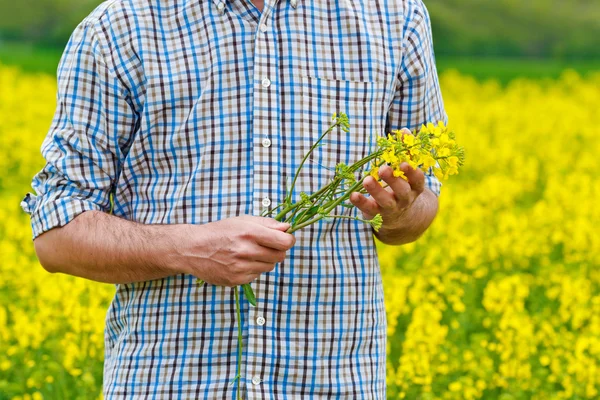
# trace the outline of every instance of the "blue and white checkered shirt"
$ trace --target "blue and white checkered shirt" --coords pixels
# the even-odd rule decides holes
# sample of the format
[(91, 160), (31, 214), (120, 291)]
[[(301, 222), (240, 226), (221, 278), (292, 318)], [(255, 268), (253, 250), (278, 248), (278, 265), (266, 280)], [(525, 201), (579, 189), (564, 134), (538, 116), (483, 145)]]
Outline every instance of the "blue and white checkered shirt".
[[(203, 224), (243, 214), (258, 215), (271, 204), (279, 204), (304, 154), (330, 123), (333, 112), (347, 112), (351, 131), (330, 134), (301, 172), (293, 198), (298, 201), (300, 191), (311, 193), (327, 183), (337, 162), (351, 163), (365, 156), (374, 148), (377, 136), (406, 126), (415, 132), (426, 121), (446, 120), (434, 60), (429, 18), (422, 0), (318, 0), (267, 0), (262, 13), (248, 0), (109, 0), (100, 5), (74, 30), (59, 64), (56, 115), (41, 149), (47, 163), (31, 182), (38, 195), (29, 192), (20, 204), (31, 217), (33, 238), (55, 227), (63, 226), (88, 209), (110, 212), (110, 193), (114, 194), (114, 216), (147, 224)], [(355, 220), (337, 219), (318, 223), (295, 233), (297, 241), (283, 262), (251, 283), (258, 300), (255, 308), (242, 301), (243, 352), (241, 384), (245, 399), (326, 398), (384, 399), (386, 392), (386, 319), (381, 277), (372, 228)], [(233, 398), (237, 387), (227, 385), (236, 374), (237, 334), (234, 296), (231, 288), (196, 284), (194, 276), (182, 274), (159, 280), (119, 285), (106, 317), (104, 391), (106, 398)], [(440, 182), (427, 174), (426, 186), (439, 196)], [(357, 209), (341, 208), (335, 212), (358, 216)]]

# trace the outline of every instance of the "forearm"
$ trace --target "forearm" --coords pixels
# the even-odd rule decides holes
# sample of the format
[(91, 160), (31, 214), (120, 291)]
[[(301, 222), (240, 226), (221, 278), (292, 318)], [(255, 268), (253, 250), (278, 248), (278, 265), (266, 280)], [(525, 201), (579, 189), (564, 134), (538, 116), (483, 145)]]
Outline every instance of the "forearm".
[(382, 242), (389, 245), (400, 245), (412, 242), (416, 240), (426, 231), (433, 221), (437, 213), (438, 207), (438, 200), (436, 195), (429, 189), (425, 189), (415, 200), (402, 217), (397, 221), (384, 221), (383, 225), (378, 232), (374, 232), (375, 236)]
[(42, 266), (50, 272), (59, 272), (107, 283), (128, 283), (162, 278), (178, 273), (173, 269), (170, 257), (174, 255), (177, 230), (174, 225), (143, 224), (131, 221), (98, 211), (86, 211), (64, 226), (51, 229), (34, 240), (35, 249)]

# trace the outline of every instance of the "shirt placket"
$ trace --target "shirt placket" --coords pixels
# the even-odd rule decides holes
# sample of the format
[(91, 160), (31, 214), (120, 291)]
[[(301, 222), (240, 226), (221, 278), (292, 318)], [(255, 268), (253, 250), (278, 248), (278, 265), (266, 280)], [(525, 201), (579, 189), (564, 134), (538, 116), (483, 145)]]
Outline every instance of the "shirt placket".
[[(280, 86), (274, 33), (271, 23), (277, 0), (269, 0), (265, 2), (257, 28), (255, 39), (254, 71), (253, 122), (253, 207), (254, 215), (260, 215), (265, 209), (269, 209), (283, 200), (280, 196), (281, 175), (279, 165), (281, 145), (279, 131), (280, 111), (278, 94)], [(267, 287), (263, 274), (251, 283), (257, 298), (257, 307), (249, 307), (247, 354), (245, 369), (245, 380), (247, 391), (247, 399), (262, 399), (262, 393), (270, 393), (269, 383), (273, 381), (268, 375), (269, 369), (262, 370), (263, 359), (270, 350), (265, 348), (266, 344), (263, 340), (263, 331), (271, 322), (264, 313), (265, 302), (270, 302), (268, 297), (273, 291), (272, 283)]]

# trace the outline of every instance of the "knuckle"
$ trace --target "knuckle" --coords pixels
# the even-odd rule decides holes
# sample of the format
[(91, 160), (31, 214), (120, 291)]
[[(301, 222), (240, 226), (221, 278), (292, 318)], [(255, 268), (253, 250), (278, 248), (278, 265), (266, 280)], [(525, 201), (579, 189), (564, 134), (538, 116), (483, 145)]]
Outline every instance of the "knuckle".
[(239, 244), (238, 247), (238, 255), (244, 258), (248, 257), (253, 255), (254, 251), (252, 250), (254, 250), (252, 246), (248, 244)]
[(386, 200), (381, 203), (382, 208), (389, 209), (395, 208), (396, 204), (396, 201), (390, 200)]
[(395, 193), (397, 198), (403, 198), (407, 197), (410, 193), (411, 189), (410, 185), (406, 184), (402, 184), (398, 187), (396, 188)]
[(252, 231), (248, 229), (244, 229), (239, 232), (239, 237), (244, 240), (250, 240), (252, 237)]
[(231, 265), (230, 270), (234, 275), (235, 276), (237, 276), (244, 273), (246, 270), (245, 266), (239, 263), (235, 263)]

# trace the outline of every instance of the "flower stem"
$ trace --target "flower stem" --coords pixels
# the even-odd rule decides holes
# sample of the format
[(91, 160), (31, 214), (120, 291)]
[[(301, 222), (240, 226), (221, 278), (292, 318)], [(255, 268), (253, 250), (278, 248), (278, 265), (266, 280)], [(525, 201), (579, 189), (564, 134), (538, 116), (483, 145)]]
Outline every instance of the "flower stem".
[[(304, 227), (312, 224), (317, 222), (321, 219), (328, 216), (327, 214), (336, 207), (342, 202), (349, 198), (350, 194), (360, 189), (365, 178), (370, 175), (365, 175), (352, 186), (348, 190), (344, 195), (338, 198), (334, 201), (325, 209), (323, 214), (320, 214), (316, 217), (308, 221), (300, 223), (292, 228), (288, 229), (287, 233), (292, 233)], [(382, 161), (377, 165), (379, 166), (383, 165), (386, 161)]]
[(301, 169), (308, 158), (313, 151), (318, 145), (321, 140), (336, 127), (339, 125), (339, 121), (337, 121), (329, 127), (319, 138), (311, 147), (302, 160), (298, 168), (297, 169), (290, 188), (289, 191), (287, 199), (286, 197), (286, 202), (291, 201), (291, 198), (295, 184), (299, 175)]
[[(278, 221), (282, 221), (283, 217), (289, 212), (300, 206), (302, 203), (300, 202), (296, 202), (298, 203), (291, 204), (287, 207), (278, 213), (274, 218)], [(308, 197), (311, 199), (311, 200), (316, 197), (321, 195), (321, 194), (329, 189), (331, 184), (333, 183), (333, 181), (328, 184), (324, 186), (318, 191)]]
[[(372, 160), (377, 158), (381, 155), (382, 151), (377, 151), (352, 165), (348, 167), (350, 171), (355, 172), (362, 167)], [(310, 200), (323, 195), (323, 193), (331, 190), (331, 186), (335, 184), (337, 188), (340, 178), (336, 177), (328, 184), (324, 186), (316, 192), (309, 196)], [(299, 207), (302, 203), (300, 202), (289, 205), (278, 213), (274, 218), (278, 221), (282, 221), (286, 214), (291, 211)], [(271, 213), (271, 211), (266, 214), (267, 215)]]
[(242, 345), (242, 338), (241, 321), (240, 304), (238, 291), (238, 287), (235, 285), (234, 290), (236, 305), (237, 322), (238, 330), (238, 346), (237, 369), (237, 374), (235, 379), (237, 379), (237, 392), (236, 396), (237, 400), (240, 400), (241, 372)]
[(299, 224), (292, 228), (287, 231), (288, 233), (292, 233), (304, 227), (312, 224), (327, 216), (326, 214), (330, 212), (333, 209), (340, 203), (349, 197), (350, 193), (351, 193), (360, 187), (365, 177), (364, 177), (350, 188), (347, 193), (333, 202), (325, 209), (324, 214), (320, 214), (316, 217), (308, 221)]
[(346, 215), (329, 215), (328, 218), (338, 218), (355, 220), (362, 222), (369, 223), (371, 222), (368, 220), (357, 217), (354, 217)]

